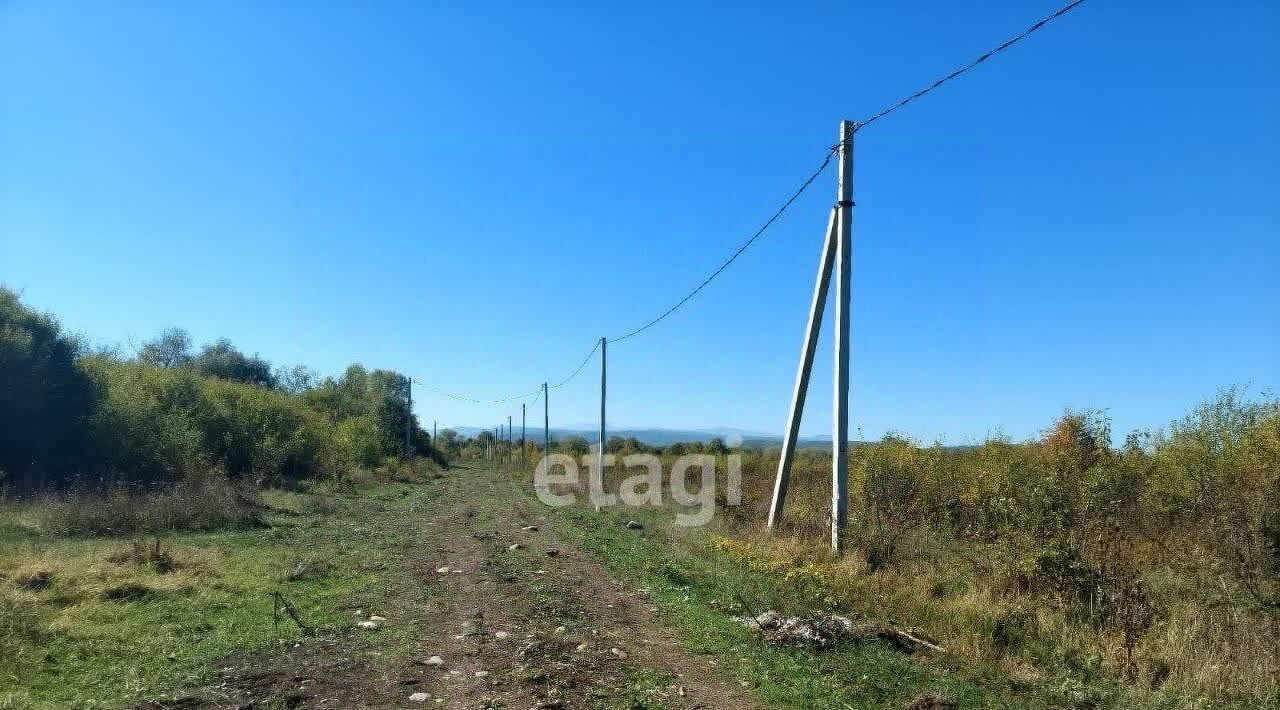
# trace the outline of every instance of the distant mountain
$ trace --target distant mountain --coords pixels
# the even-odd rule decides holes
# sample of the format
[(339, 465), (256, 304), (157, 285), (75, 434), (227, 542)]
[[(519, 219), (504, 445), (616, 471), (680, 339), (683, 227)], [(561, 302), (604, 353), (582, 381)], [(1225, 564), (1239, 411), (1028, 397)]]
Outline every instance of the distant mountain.
[[(652, 428), (630, 429), (608, 429), (607, 437), (633, 438), (652, 446), (666, 446), (676, 443), (708, 442), (715, 438), (722, 438), (727, 444), (753, 448), (764, 448), (781, 446), (781, 436), (729, 428), (701, 429), (674, 429)], [(559, 440), (570, 437), (580, 437), (594, 444), (599, 430), (583, 428), (553, 428), (549, 431), (553, 440)], [(824, 437), (802, 437), (798, 443), (800, 447), (830, 446), (830, 436)], [(486, 429), (464, 426), (451, 428), (463, 436), (474, 437)], [(526, 433), (530, 440), (540, 440), (544, 434), (542, 428), (530, 426)]]

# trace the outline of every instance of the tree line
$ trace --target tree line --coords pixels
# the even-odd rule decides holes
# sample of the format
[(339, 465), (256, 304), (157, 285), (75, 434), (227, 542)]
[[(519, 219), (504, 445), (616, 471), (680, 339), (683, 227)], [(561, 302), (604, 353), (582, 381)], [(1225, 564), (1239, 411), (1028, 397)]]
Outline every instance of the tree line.
[(20, 491), (114, 484), (165, 484), (211, 473), (265, 484), (305, 478), (340, 477), (357, 467), (374, 467), (405, 452), (405, 431), (409, 431), (408, 454), (444, 460), (410, 410), (408, 377), (398, 372), (352, 364), (339, 376), (318, 377), (305, 367), (275, 368), (265, 358), (244, 353), (225, 338), (196, 349), (186, 331), (170, 327), (130, 356), (111, 349), (92, 349), (85, 340), (65, 332), (55, 316), (32, 309), (11, 289), (0, 287), (0, 485)]

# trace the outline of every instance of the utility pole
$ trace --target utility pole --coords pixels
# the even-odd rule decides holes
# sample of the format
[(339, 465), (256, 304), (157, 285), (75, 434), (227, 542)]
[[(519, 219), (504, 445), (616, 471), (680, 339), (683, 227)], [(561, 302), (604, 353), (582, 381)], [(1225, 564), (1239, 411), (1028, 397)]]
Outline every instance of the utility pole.
[(603, 336), (600, 340), (601, 360), (601, 384), (600, 407), (599, 446), (597, 453), (598, 463), (598, 474), (603, 482), (604, 474), (604, 463), (606, 439), (606, 400), (607, 378), (606, 374), (607, 366), (607, 340)]
[(509, 465), (513, 462), (513, 439), (512, 416), (508, 414), (507, 423), (507, 453), (506, 458)]
[(544, 414), (544, 447), (543, 454), (544, 458), (550, 454), (549, 443), (549, 403), (548, 399), (549, 395), (547, 383), (544, 381), (543, 388)]
[(410, 451), (410, 440), (413, 414), (412, 405), (412, 378), (406, 378), (407, 382), (407, 408), (404, 432), (404, 457), (409, 459)]
[(833, 551), (840, 552), (843, 546), (843, 530), (847, 523), (848, 505), (848, 435), (850, 330), (853, 182), (853, 142), (856, 123), (847, 120), (840, 123), (838, 195), (838, 244), (834, 272), (836, 293), (835, 312), (835, 375), (833, 387), (833, 457), (831, 543)]
[(526, 404), (522, 402), (522, 425), (521, 448), (521, 470), (523, 474), (527, 470), (526, 437)]
[(786, 429), (768, 519), (769, 530), (776, 529), (785, 500), (816, 347), (825, 305), (833, 275), (835, 280), (835, 338), (833, 396), (832, 488), (831, 543), (837, 553), (843, 548), (843, 530), (847, 522), (848, 440), (851, 272), (853, 185), (853, 137), (857, 127), (853, 121), (840, 121), (840, 133), (837, 202), (831, 211), (816, 280)]
[(438, 424), (437, 420), (433, 420), (433, 430), (432, 437), (433, 445), (436, 440), (438, 435), (437, 434), (437, 424)]
[(837, 209), (833, 207), (830, 214), (826, 236), (818, 268), (818, 273), (813, 293), (807, 326), (793, 392), (792, 402), (782, 446), (772, 501), (768, 516), (768, 528), (773, 531), (778, 523), (788, 490), (790, 469), (793, 461), (815, 352), (817, 346), (836, 248)]

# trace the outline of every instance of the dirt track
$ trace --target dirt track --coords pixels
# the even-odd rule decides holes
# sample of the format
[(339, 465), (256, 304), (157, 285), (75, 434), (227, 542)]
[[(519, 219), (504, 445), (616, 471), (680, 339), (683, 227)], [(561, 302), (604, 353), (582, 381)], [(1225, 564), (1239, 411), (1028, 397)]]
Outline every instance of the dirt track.
[[(599, 563), (555, 534), (552, 510), (526, 501), (500, 474), (481, 468), (454, 468), (444, 478), (423, 485), (444, 487), (419, 507), (412, 537), (395, 553), (396, 567), (384, 571), (398, 593), (383, 614), (387, 625), (411, 624), (414, 635), (409, 659), (390, 663), (381, 658), (378, 630), (304, 641), (280, 656), (227, 659), (218, 683), (188, 692), (190, 696), (150, 708), (592, 708), (597, 707), (752, 708), (757, 706), (735, 680), (720, 677), (713, 659), (688, 653), (657, 620), (644, 592), (614, 581)], [(430, 657), (439, 655), (442, 665), (430, 665)]]

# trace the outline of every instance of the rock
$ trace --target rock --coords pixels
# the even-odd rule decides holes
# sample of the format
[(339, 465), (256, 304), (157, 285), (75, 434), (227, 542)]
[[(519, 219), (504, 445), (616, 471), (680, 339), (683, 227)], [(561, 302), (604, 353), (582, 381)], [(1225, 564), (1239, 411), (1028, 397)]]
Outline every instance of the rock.
[(511, 634), (506, 631), (498, 631), (494, 633), (494, 637), (500, 640), (504, 640), (509, 638)]
[(610, 649), (610, 653), (619, 658), (619, 659), (623, 659), (627, 658), (627, 654), (619, 648), (614, 647)]
[(555, 628), (554, 633), (559, 634), (563, 634), (567, 632), (567, 626), (559, 626)]
[(523, 545), (519, 543), (515, 543), (508, 546), (507, 549), (509, 551), (515, 551), (523, 549)]
[(907, 710), (955, 710), (959, 705), (947, 698), (934, 694), (926, 694), (918, 698), (907, 707)]
[(522, 527), (522, 531), (529, 532), (534, 532), (538, 531), (538, 527), (534, 525), (527, 525)]
[(583, 652), (587, 651), (589, 647), (585, 642), (578, 645), (575, 650), (578, 652)]
[(431, 698), (430, 693), (422, 692), (416, 692), (412, 694), (408, 698), (410, 702), (424, 703)]
[(438, 574), (447, 574), (451, 572), (451, 568), (447, 566), (443, 566), (435, 570)]
[(480, 678), (487, 677), (491, 672), (484, 670), (479, 670), (474, 673), (474, 677)]
[(388, 620), (386, 618), (378, 615), (371, 615), (369, 618), (370, 621), (377, 622), (384, 622)]
[(431, 666), (443, 666), (445, 662), (440, 655), (433, 655), (424, 661), (420, 662), (424, 665)]
[(380, 625), (379, 622), (374, 621), (370, 620), (365, 620), (367, 621), (362, 621), (357, 624), (360, 628), (368, 630), (373, 630), (378, 629)]
[(24, 576), (20, 576), (15, 580), (17, 585), (24, 590), (33, 591), (43, 591), (49, 587), (51, 580), (51, 573), (44, 571), (40, 571)]
[(629, 520), (626, 524), (625, 527), (629, 529), (638, 530), (643, 529), (643, 525), (637, 521), (633, 520)]

